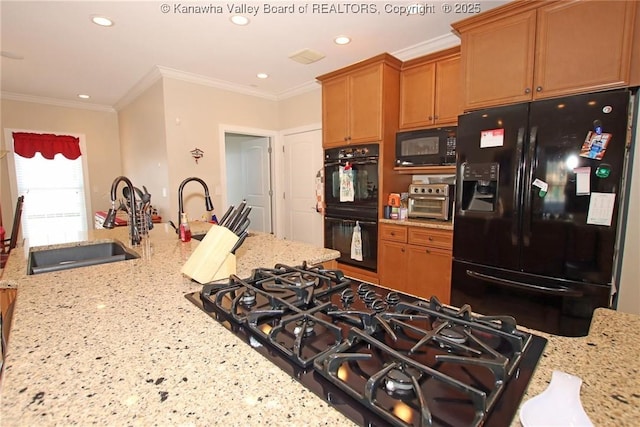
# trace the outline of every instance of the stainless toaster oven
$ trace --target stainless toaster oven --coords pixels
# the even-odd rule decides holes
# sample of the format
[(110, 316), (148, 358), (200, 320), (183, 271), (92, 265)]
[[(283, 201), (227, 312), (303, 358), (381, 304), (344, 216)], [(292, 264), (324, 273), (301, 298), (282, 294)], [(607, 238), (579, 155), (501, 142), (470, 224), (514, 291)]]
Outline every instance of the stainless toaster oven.
[(412, 184), (409, 188), (408, 211), (408, 217), (410, 218), (443, 220), (447, 221), (451, 219), (453, 202), (453, 185), (442, 183), (436, 183), (434, 184)]

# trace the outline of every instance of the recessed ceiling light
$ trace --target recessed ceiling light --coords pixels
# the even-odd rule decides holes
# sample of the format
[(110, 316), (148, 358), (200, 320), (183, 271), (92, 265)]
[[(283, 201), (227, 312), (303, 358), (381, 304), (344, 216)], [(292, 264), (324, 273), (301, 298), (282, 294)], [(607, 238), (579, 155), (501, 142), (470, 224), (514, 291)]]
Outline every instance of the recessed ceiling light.
[(92, 22), (98, 25), (106, 27), (114, 26), (114, 22), (110, 19), (106, 17), (96, 15), (91, 17)]
[(79, 94), (78, 97), (82, 99), (89, 99), (90, 97), (89, 95), (83, 94)]
[(243, 26), (248, 24), (249, 23), (249, 19), (243, 16), (239, 15), (235, 15), (230, 18), (231, 22), (237, 25)]
[(345, 45), (349, 43), (350, 43), (351, 39), (349, 37), (345, 36), (337, 36), (334, 40), (335, 43), (339, 45)]
[(265, 73), (259, 73), (258, 72), (257, 77), (261, 79), (265, 79), (269, 77), (269, 75)]

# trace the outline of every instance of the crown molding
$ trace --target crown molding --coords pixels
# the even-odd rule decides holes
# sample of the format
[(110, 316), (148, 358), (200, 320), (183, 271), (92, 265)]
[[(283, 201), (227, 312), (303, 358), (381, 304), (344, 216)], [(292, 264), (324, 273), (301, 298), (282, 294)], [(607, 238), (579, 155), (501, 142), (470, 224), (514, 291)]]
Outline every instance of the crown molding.
[(442, 36), (437, 37), (400, 50), (392, 53), (392, 55), (401, 60), (404, 61), (436, 52), (449, 48), (460, 45), (460, 38), (451, 32)]
[(156, 82), (162, 78), (160, 71), (156, 65), (151, 70), (136, 83), (132, 88), (128, 90), (126, 94), (115, 103), (114, 108), (118, 111), (130, 104)]
[(115, 113), (116, 111), (113, 107), (106, 105), (88, 103), (80, 101), (74, 101), (30, 95), (8, 92), (0, 92), (0, 97), (4, 100), (8, 100), (26, 102), (50, 105), (68, 108), (80, 109), (104, 112)]
[(316, 90), (321, 89), (320, 83), (314, 80), (314, 81), (303, 84), (298, 86), (291, 89), (286, 90), (282, 92), (277, 95), (277, 100), (282, 100), (306, 93)]
[[(405, 61), (460, 45), (460, 38), (453, 33), (449, 33), (409, 47), (391, 53), (391, 55), (403, 61)], [(317, 81), (313, 81), (285, 91), (277, 95), (277, 100), (282, 100), (315, 90), (321, 87)]]
[(200, 85), (221, 89), (271, 100), (277, 100), (277, 96), (259, 90), (217, 79), (207, 77), (170, 68), (161, 66), (157, 66), (162, 77), (170, 78)]

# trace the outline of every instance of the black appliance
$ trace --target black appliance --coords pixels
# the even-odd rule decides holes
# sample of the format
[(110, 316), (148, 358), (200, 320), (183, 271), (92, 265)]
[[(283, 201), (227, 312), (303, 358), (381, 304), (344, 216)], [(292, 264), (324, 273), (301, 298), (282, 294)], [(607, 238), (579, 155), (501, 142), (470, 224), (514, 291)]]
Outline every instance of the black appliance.
[(500, 313), (514, 316), (521, 325), (559, 335), (582, 336), (587, 334), (594, 308), (609, 307), (620, 201), (623, 195), (622, 181), (626, 150), (630, 93), (624, 89), (513, 105), (459, 115), (457, 149), (457, 187), (453, 251), (452, 304), (470, 303), (477, 311), (488, 315)]
[(456, 127), (444, 127), (442, 128), (436, 128), (397, 132), (396, 135), (396, 166), (429, 166), (452, 165), (456, 163)]
[(347, 278), (338, 270), (326, 270), (306, 265), (295, 267), (277, 265), (273, 268), (256, 269), (250, 278), (244, 280), (232, 275), (226, 283), (204, 285), (201, 291), (186, 295), (189, 300), (329, 404), (358, 424), (364, 426), (504, 426), (510, 424), (546, 343), (544, 338), (518, 330), (513, 318), (506, 316), (487, 317), (474, 314), (468, 305), (459, 309), (441, 305), (435, 297), (425, 300)]
[[(372, 271), (377, 271), (377, 229), (379, 185), (379, 144), (367, 144), (329, 149), (325, 150), (324, 168), (325, 180), (325, 191), (324, 245), (328, 248), (340, 251), (339, 262)], [(356, 220), (360, 226), (362, 249), (362, 260), (351, 258), (351, 243), (356, 224)], [(345, 176), (351, 181), (352, 189), (350, 197), (342, 192)]]

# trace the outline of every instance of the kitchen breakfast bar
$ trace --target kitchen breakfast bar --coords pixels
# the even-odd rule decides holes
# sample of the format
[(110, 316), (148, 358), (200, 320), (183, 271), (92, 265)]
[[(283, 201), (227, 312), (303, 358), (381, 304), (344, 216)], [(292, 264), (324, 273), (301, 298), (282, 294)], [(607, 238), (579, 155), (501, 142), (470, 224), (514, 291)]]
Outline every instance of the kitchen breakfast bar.
[[(199, 241), (182, 243), (167, 224), (156, 224), (147, 242), (132, 249), (140, 255), (139, 259), (36, 275), (26, 275), (28, 251), (20, 246), (13, 251), (0, 280), (0, 287), (18, 289), (1, 387), (0, 425), (5, 426), (48, 425), (233, 425), (352, 426), (352, 422), (246, 344), (187, 300), (185, 294), (199, 291), (202, 287), (179, 272)], [(595, 426), (635, 426), (640, 418), (640, 362), (637, 357), (640, 347), (640, 317), (599, 308), (595, 313), (589, 335), (581, 338), (559, 337), (533, 331), (548, 341), (522, 402), (543, 392), (549, 383), (553, 370), (559, 370), (582, 378), (581, 398), (584, 409)], [(277, 263), (292, 264), (329, 262), (338, 257), (338, 252), (257, 233), (249, 237), (237, 251), (237, 276), (248, 277), (255, 267), (272, 267)], [(126, 226), (110, 230), (92, 230), (86, 241), (116, 240), (124, 243), (128, 242)], [(208, 223), (193, 223), (193, 233), (207, 231)], [(516, 415), (512, 425), (521, 425)]]

